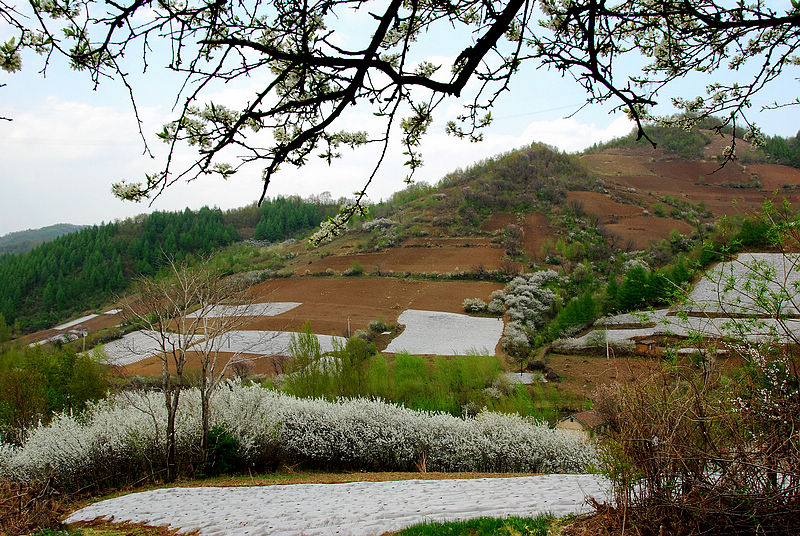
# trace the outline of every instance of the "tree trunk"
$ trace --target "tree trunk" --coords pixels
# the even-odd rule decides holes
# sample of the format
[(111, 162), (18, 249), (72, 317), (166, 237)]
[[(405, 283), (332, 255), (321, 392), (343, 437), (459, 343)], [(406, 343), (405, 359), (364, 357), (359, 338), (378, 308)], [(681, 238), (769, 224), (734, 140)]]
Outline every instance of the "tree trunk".
[(167, 413), (167, 426), (166, 430), (167, 448), (167, 465), (166, 482), (174, 482), (177, 476), (176, 448), (175, 431), (175, 423), (178, 404), (178, 398), (179, 392), (172, 387), (170, 390), (175, 392), (165, 392)]
[(203, 464), (208, 463), (209, 451), (209, 444), (210, 422), (209, 410), (210, 406), (210, 387), (208, 383), (206, 371), (203, 369), (202, 374), (200, 394), (201, 396), (201, 407), (202, 429), (201, 444), (202, 460)]

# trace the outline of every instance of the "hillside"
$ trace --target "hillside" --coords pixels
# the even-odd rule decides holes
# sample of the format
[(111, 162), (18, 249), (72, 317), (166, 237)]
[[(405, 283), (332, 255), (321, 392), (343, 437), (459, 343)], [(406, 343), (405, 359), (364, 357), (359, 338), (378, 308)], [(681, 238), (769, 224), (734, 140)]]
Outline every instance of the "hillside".
[(17, 332), (23, 333), (47, 328), (72, 316), (94, 310), (128, 288), (132, 280), (141, 275), (150, 276), (158, 273), (167, 258), (182, 260), (197, 257), (208, 257), (238, 240), (253, 238), (267, 242), (307, 231), (335, 212), (337, 206), (330, 199), (323, 202), (308, 202), (295, 198), (268, 200), (259, 208), (254, 205), (224, 213), (218, 209), (203, 208), (198, 211), (158, 212), (126, 220), (86, 228), (39, 245), (28, 252), (0, 257), (0, 312), (7, 324), (15, 324)]
[[(555, 321), (561, 309), (580, 296), (594, 296), (591, 315), (640, 305), (666, 303), (657, 293), (631, 298), (608, 297), (605, 286), (622, 284), (630, 262), (641, 262), (648, 270), (644, 277), (686, 283), (693, 267), (715, 259), (714, 249), (725, 245), (714, 224), (722, 216), (730, 216), (728, 234), (736, 235), (740, 225), (758, 226), (752, 215), (777, 191), (794, 203), (800, 194), (800, 170), (770, 163), (746, 164), (734, 161), (720, 169), (717, 157), (727, 141), (708, 131), (679, 133), (657, 150), (623, 139), (578, 155), (565, 155), (539, 144), (515, 150), (448, 174), (436, 185), (414, 184), (371, 208), (371, 221), (353, 220), (346, 234), (315, 249), (302, 240), (269, 246), (264, 242), (225, 247), (211, 260), (225, 274), (242, 272), (264, 283), (254, 288), (257, 300), (298, 302), (304, 305), (290, 313), (256, 323), (253, 328), (298, 331), (310, 319), (317, 333), (348, 335), (378, 318), (394, 323), (405, 309), (425, 309), (460, 313), (467, 297), (484, 300), (518, 274), (548, 267), (565, 278), (556, 290), (556, 300), (542, 321)], [(213, 217), (236, 226), (238, 240), (252, 236), (275, 241), (312, 226), (336, 206), (327, 199), (289, 209), (286, 201), (267, 202), (263, 208), (249, 207)], [(153, 235), (150, 247), (136, 249), (149, 252), (147, 258), (124, 263), (118, 290), (137, 273), (151, 274), (157, 267), (157, 251), (167, 243), (163, 235)], [(579, 320), (567, 320), (543, 335), (537, 327), (535, 341), (547, 341)], [(106, 293), (72, 307), (70, 311), (87, 311), (100, 306)], [(229, 245), (237, 238), (228, 234), (221, 242), (202, 240), (206, 252)], [(30, 303), (57, 303), (44, 284)], [(300, 219), (301, 206), (317, 207), (315, 219)], [(692, 147), (686, 158), (674, 147)], [(31, 337), (38, 340), (54, 334), (42, 332)], [(299, 222), (285, 228), (275, 222)]]
[[(161, 425), (153, 411), (176, 384), (185, 389), (176, 423), (178, 476), (271, 474), (278, 467), (333, 470), (553, 471), (568, 461), (570, 473), (598, 466), (592, 439), (623, 438), (632, 446), (651, 436), (640, 456), (648, 468), (656, 447), (681, 463), (695, 459), (708, 433), (720, 434), (700, 475), (720, 462), (720, 444), (748, 452), (761, 430), (782, 449), (797, 414), (797, 338), (800, 309), (792, 302), (798, 283), (798, 211), (781, 201), (798, 202), (800, 170), (771, 163), (753, 147), (740, 147), (742, 158), (720, 167), (717, 156), (727, 142), (708, 132), (660, 132), (658, 151), (627, 137), (579, 155), (565, 155), (537, 143), (447, 174), (437, 185), (414, 184), (371, 207), (369, 217), (349, 222), (345, 233), (315, 248), (304, 238), (337, 207), (330, 199), (278, 199), (224, 213), (216, 209), (155, 214), (108, 226), (95, 226), (42, 245), (27, 254), (0, 257), (0, 304), (13, 313), (15, 342), (0, 315), (0, 424), (10, 468), (22, 467), (27, 478), (51, 470), (64, 489), (126, 488), (156, 478), (153, 468), (170, 462), (152, 440)], [(213, 390), (209, 406), (202, 406), (200, 389), (224, 378), (232, 380)], [(66, 444), (84, 464), (60, 465)], [(210, 422), (208, 457), (202, 457), (201, 426)], [(686, 452), (671, 450), (685, 437), (691, 438)], [(168, 274), (165, 252), (181, 266)], [(547, 451), (545, 469), (529, 464)], [(461, 452), (468, 464), (442, 462)], [(775, 435), (777, 407), (785, 428)], [(741, 468), (768, 467), (746, 458)], [(742, 399), (762, 414), (744, 413)], [(139, 275), (151, 276), (139, 286), (129, 285)], [(710, 418), (697, 422), (695, 407)], [(796, 448), (781, 463), (797, 460)], [(214, 422), (201, 419), (211, 407)]]
[(7, 254), (16, 254), (23, 253), (32, 249), (42, 243), (50, 241), (60, 236), (78, 231), (87, 226), (68, 224), (56, 224), (40, 228), (14, 232), (0, 236), (0, 256)]

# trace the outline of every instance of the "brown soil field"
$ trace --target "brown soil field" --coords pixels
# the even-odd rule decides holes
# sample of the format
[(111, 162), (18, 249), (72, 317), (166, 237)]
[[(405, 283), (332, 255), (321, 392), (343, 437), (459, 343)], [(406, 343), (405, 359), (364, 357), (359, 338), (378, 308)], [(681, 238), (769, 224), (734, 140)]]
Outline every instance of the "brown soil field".
[(500, 231), (510, 224), (516, 224), (517, 220), (515, 214), (505, 212), (500, 213), (494, 213), (482, 223), (480, 228), (482, 231), (489, 232)]
[(117, 314), (113, 315), (109, 314), (102, 314), (83, 323), (75, 327), (81, 327), (88, 330), (91, 333), (104, 329), (117, 326), (122, 320), (122, 314)]
[(782, 190), (785, 185), (796, 186), (800, 186), (800, 170), (786, 166), (771, 164), (751, 164), (747, 166), (749, 171), (757, 175), (762, 184), (762, 188), (769, 191)]
[(587, 213), (600, 217), (602, 223), (612, 223), (622, 218), (637, 216), (641, 216), (643, 212), (642, 208), (636, 205), (624, 204), (612, 200), (609, 195), (597, 192), (579, 191), (569, 191), (567, 194), (568, 201), (576, 200), (583, 203), (584, 209)]
[(625, 176), (630, 175), (639, 176), (654, 175), (648, 165), (655, 153), (651, 156), (646, 157), (636, 154), (627, 154), (627, 151), (616, 149), (611, 149), (598, 153), (594, 153), (581, 156), (581, 159), (590, 171), (604, 176), (611, 177)]
[(492, 243), (492, 239), (488, 237), (435, 237), (430, 236), (426, 237), (417, 237), (408, 239), (402, 243), (402, 247), (457, 247), (474, 246), (491, 247)]
[(579, 395), (586, 398), (595, 399), (597, 390), (602, 386), (614, 383), (631, 383), (659, 369), (662, 364), (662, 360), (631, 357), (607, 359), (603, 356), (575, 356), (551, 354), (546, 357), (547, 364), (561, 376), (558, 385), (558, 389)]
[(502, 289), (503, 285), (495, 283), (467, 281), (422, 281), (392, 278), (327, 278), (308, 277), (304, 278), (268, 281), (254, 287), (254, 293), (261, 301), (296, 301), (304, 304), (294, 309), (276, 317), (258, 317), (247, 329), (293, 331), (299, 331), (306, 320), (310, 321), (314, 332), (322, 334), (346, 335), (348, 318), (350, 318), (351, 332), (357, 329), (366, 329), (370, 321), (381, 318), (388, 322), (395, 322), (404, 309), (415, 309), (463, 313), (463, 300), (471, 296), (487, 300), (493, 290)]
[[(723, 154), (725, 148), (731, 144), (732, 139), (729, 135), (721, 136), (710, 131), (705, 132), (711, 139), (711, 143), (704, 147), (704, 158), (711, 160), (716, 160), (719, 156)], [(747, 157), (752, 158), (763, 158), (763, 156), (754, 151), (751, 144), (737, 137), (736, 142), (736, 152), (739, 159)]]
[[(704, 203), (717, 217), (724, 214), (740, 215), (759, 210), (763, 201), (773, 197), (774, 190), (779, 189), (778, 195), (794, 203), (800, 201), (800, 194), (793, 189), (783, 189), (783, 184), (800, 185), (800, 171), (786, 167), (768, 164), (752, 164), (745, 167), (734, 161), (719, 169), (719, 162), (714, 158), (688, 161), (668, 158), (660, 151), (643, 149), (610, 149), (601, 153), (585, 155), (581, 158), (590, 170), (604, 177), (610, 188), (625, 190), (633, 187), (636, 191), (632, 196), (640, 198), (642, 206), (649, 206), (665, 195), (675, 196), (693, 204)], [(763, 189), (722, 187), (722, 183), (750, 185), (757, 179), (761, 181)], [(715, 138), (713, 143), (706, 148), (706, 152), (724, 148), (722, 141)], [(741, 146), (746, 150), (748, 146)]]
[[(532, 258), (538, 257), (547, 237), (556, 237), (556, 231), (550, 224), (549, 218), (545, 214), (539, 213), (532, 213), (530, 214), (525, 214), (525, 220), (522, 225), (523, 233), (523, 244), (527, 255)], [(481, 230), (487, 232), (492, 232), (504, 229), (508, 224), (517, 224), (517, 215), (510, 213), (494, 213), (481, 226)]]
[(742, 166), (735, 162), (731, 162), (720, 168), (720, 163), (716, 161), (688, 160), (677, 160), (673, 161), (654, 161), (650, 166), (655, 174), (667, 180), (673, 179), (696, 181), (712, 184), (729, 183), (747, 185), (752, 184), (753, 181), (750, 174), (745, 171)]
[(541, 251), (547, 237), (555, 237), (556, 233), (554, 229), (550, 224), (549, 218), (545, 214), (537, 213), (533, 214), (526, 214), (526, 219), (523, 228), (523, 242), (526, 254), (531, 258), (537, 258), (541, 256)]
[[(252, 374), (262, 374), (270, 376), (285, 372), (289, 358), (285, 357), (271, 357), (241, 354), (240, 358), (250, 363), (247, 370)], [(163, 363), (159, 357), (154, 356), (147, 359), (128, 365), (115, 368), (116, 373), (124, 377), (142, 376), (151, 377), (160, 377)], [(187, 361), (185, 367), (185, 373), (189, 379), (200, 374), (200, 361), (197, 353), (189, 352), (187, 356)], [(232, 354), (220, 353), (218, 363), (223, 364), (232, 357)], [(230, 377), (234, 375), (234, 368), (229, 367), (225, 376)], [(170, 371), (174, 374), (174, 366), (170, 366)]]
[(380, 268), (381, 273), (390, 271), (418, 273), (466, 271), (471, 271), (482, 265), (485, 269), (497, 269), (506, 262), (503, 258), (505, 254), (504, 249), (485, 247), (442, 247), (438, 248), (413, 247), (411, 248), (395, 248), (375, 253), (358, 254), (326, 257), (308, 265), (297, 267), (294, 272), (301, 275), (306, 269), (314, 273), (323, 272), (329, 268), (339, 274), (351, 267), (355, 261), (361, 265), (366, 273), (370, 273)]
[(618, 223), (609, 224), (602, 226), (605, 230), (610, 231), (620, 236), (625, 240), (632, 239), (637, 250), (646, 248), (649, 244), (669, 237), (670, 232), (674, 229), (678, 230), (681, 234), (690, 235), (694, 228), (686, 222), (672, 219), (649, 216), (639, 216), (620, 219)]

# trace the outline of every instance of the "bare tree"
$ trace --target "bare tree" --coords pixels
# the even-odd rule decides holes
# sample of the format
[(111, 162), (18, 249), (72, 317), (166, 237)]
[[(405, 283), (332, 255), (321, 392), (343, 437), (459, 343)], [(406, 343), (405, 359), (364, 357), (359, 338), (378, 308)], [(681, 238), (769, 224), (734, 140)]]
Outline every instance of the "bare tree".
[(167, 481), (173, 481), (177, 475), (177, 461), (175, 457), (175, 422), (181, 391), (186, 385), (184, 373), (189, 358), (193, 356), (199, 360), (201, 375), (199, 385), (202, 403), (202, 449), (204, 461), (207, 457), (210, 426), (210, 401), (232, 362), (240, 358), (243, 353), (256, 352), (264, 342), (262, 336), (246, 337), (231, 349), (231, 341), (254, 315), (252, 300), (245, 287), (230, 280), (222, 279), (207, 263), (191, 266), (168, 259), (168, 274), (160, 277), (143, 278), (138, 281), (138, 292), (122, 303), (125, 318), (143, 327), (141, 334), (153, 343), (148, 348), (137, 350), (157, 354), (161, 362), (161, 383), (167, 414), (166, 438)]

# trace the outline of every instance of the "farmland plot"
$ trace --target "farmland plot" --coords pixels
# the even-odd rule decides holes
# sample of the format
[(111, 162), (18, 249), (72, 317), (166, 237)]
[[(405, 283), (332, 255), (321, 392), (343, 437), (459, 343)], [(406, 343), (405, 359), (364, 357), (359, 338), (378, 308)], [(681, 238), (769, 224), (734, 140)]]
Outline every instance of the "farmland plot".
[[(265, 316), (269, 317), (279, 315), (289, 311), (301, 305), (301, 302), (267, 302), (244, 305), (217, 305), (208, 310), (206, 314), (206, 318), (230, 317), (254, 317)], [(197, 312), (186, 315), (189, 318), (197, 318)]]
[(783, 314), (794, 315), (800, 314), (797, 299), (797, 287), (800, 283), (800, 274), (798, 270), (800, 262), (800, 254), (762, 253), (742, 253), (734, 260), (719, 264), (697, 283), (689, 297), (686, 309), (691, 312), (703, 312), (716, 315), (744, 314), (769, 315), (780, 309)]
[(502, 335), (504, 324), (501, 318), (479, 318), (461, 314), (432, 311), (427, 311), (408, 309), (398, 317), (398, 322), (406, 326), (404, 331), (387, 346), (386, 352), (393, 353), (407, 352), (412, 354), (429, 355), (466, 355), (472, 353), (482, 353), (493, 355)]
[[(156, 340), (158, 336), (155, 332), (145, 331), (136, 331), (126, 335), (120, 339), (115, 340), (108, 343), (104, 346), (105, 351), (108, 357), (108, 363), (112, 365), (121, 366), (132, 364), (157, 355), (162, 352)], [(168, 340), (173, 341), (177, 343), (178, 334), (168, 334)], [(201, 337), (194, 337), (195, 343)]]
[[(297, 333), (281, 331), (266, 331), (242, 330), (240, 331), (233, 331), (222, 336), (222, 340), (215, 341), (211, 344), (220, 351), (241, 354), (250, 354), (264, 356), (291, 356), (289, 348), (292, 335)], [(316, 334), (322, 353), (333, 351), (335, 340), (342, 344), (346, 343), (346, 339), (335, 336)]]

